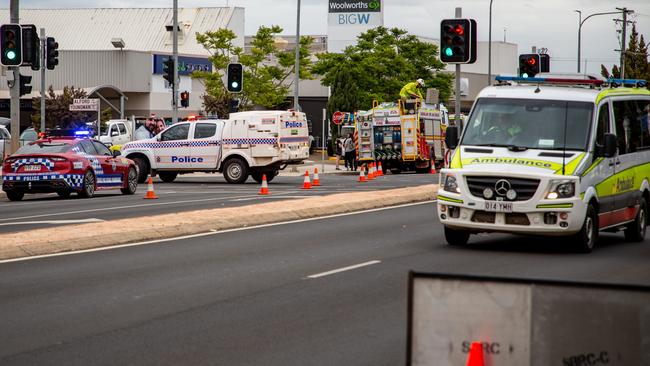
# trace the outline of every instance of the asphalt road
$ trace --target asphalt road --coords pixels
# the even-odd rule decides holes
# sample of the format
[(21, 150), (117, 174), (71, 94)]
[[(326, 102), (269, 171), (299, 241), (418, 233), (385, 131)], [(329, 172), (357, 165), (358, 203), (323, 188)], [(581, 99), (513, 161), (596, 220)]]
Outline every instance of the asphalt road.
[[(469, 247), (457, 248), (445, 245), (440, 224), (434, 217), (434, 204), (428, 204), (237, 231), (162, 243), (0, 264), (0, 365), (404, 365), (405, 361), (407, 318), (407, 274), (409, 270), (515, 277), (650, 285), (650, 242), (625, 243), (622, 235), (604, 234), (602, 243), (592, 254), (575, 254), (557, 240), (496, 235), (472, 237)], [(354, 265), (363, 265), (346, 271), (329, 272)]]
[(320, 178), (322, 186), (307, 190), (301, 189), (304, 177), (300, 176), (278, 176), (269, 185), (271, 194), (267, 196), (257, 195), (261, 187), (251, 177), (246, 184), (238, 185), (228, 184), (221, 175), (181, 176), (173, 183), (163, 183), (156, 179), (154, 183), (155, 192), (160, 198), (156, 200), (143, 200), (147, 188), (147, 184), (139, 185), (136, 195), (132, 196), (122, 195), (119, 190), (99, 191), (94, 199), (81, 199), (74, 195), (67, 199), (60, 198), (55, 194), (26, 195), (24, 201), (12, 202), (5, 197), (0, 198), (0, 233), (22, 231), (38, 228), (97, 221), (139, 217), (195, 210), (239, 206), (263, 202), (309, 197), (338, 193), (400, 188), (435, 183), (439, 180), (437, 175), (413, 174), (388, 175), (367, 183), (358, 183), (357, 175), (323, 174)]

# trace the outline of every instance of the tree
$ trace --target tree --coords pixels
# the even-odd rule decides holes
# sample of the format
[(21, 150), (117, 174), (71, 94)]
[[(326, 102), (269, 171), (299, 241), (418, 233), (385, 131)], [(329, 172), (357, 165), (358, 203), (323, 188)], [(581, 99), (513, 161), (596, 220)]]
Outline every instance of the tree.
[[(91, 119), (88, 112), (69, 111), (69, 107), (73, 102), (74, 99), (87, 98), (87, 93), (82, 89), (77, 89), (73, 86), (65, 86), (61, 94), (55, 94), (52, 85), (47, 90), (45, 97), (45, 108), (46, 110), (45, 123), (46, 128), (77, 128), (84, 125), (87, 121), (96, 119), (96, 112), (91, 112), (95, 116)], [(32, 114), (32, 121), (35, 129), (40, 130), (40, 98), (32, 98), (33, 109), (38, 112)]]
[[(353, 79), (351, 72), (347, 68), (341, 67), (336, 72), (335, 79), (331, 89), (331, 94), (327, 106), (327, 115), (331, 117), (333, 113), (337, 111), (348, 112), (354, 112), (359, 108), (358, 99), (359, 90)], [(331, 124), (332, 141), (335, 141), (338, 136), (338, 126)]]
[[(641, 79), (650, 80), (650, 64), (648, 61), (648, 46), (645, 42), (643, 35), (639, 35), (634, 24), (633, 26), (626, 51), (625, 74), (625, 79)], [(612, 65), (612, 70), (610, 73), (605, 65), (601, 65), (601, 74), (606, 78), (620, 78), (620, 71), (617, 65)]]
[[(213, 64), (214, 72), (194, 72), (192, 76), (203, 81), (206, 87), (206, 93), (204, 97), (204, 107), (208, 113), (216, 113), (220, 115), (225, 115), (228, 109), (229, 100), (236, 96), (240, 101), (240, 108), (244, 110), (257, 106), (269, 109), (276, 108), (285, 103), (293, 82), (292, 76), (295, 69), (294, 50), (283, 50), (276, 46), (275, 39), (282, 30), (278, 25), (269, 27), (261, 26), (252, 40), (250, 51), (245, 53), (241, 47), (234, 47), (233, 40), (237, 37), (231, 30), (223, 29), (196, 35), (197, 42), (210, 52), (210, 60)], [(242, 93), (234, 96), (227, 92), (222, 80), (225, 74), (231, 55), (236, 56), (244, 67), (244, 87)], [(300, 37), (300, 79), (314, 79), (311, 70), (312, 65), (310, 50), (314, 38), (308, 37)]]
[(318, 59), (313, 68), (313, 72), (323, 76), (322, 83), (327, 86), (333, 86), (336, 80), (337, 74), (340, 69), (347, 69), (358, 89), (357, 95), (359, 107), (365, 109), (371, 108), (373, 100), (386, 101), (396, 101), (399, 97), (400, 90), (406, 83), (414, 81), (418, 78), (423, 78), (427, 86), (439, 89), (441, 100), (447, 100), (451, 94), (453, 75), (444, 73), (435, 73), (446, 66), (438, 59), (438, 47), (434, 44), (421, 41), (417, 37), (397, 28), (378, 27), (367, 31), (358, 36), (357, 44), (346, 48), (342, 54), (332, 53), (319, 54)]

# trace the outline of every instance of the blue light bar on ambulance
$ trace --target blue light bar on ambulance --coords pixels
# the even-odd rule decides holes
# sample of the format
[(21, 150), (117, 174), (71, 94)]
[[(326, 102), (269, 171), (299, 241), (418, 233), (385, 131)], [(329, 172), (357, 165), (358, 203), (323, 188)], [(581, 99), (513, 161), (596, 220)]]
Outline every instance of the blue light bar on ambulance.
[(611, 78), (607, 80), (607, 83), (613, 84), (624, 85), (631, 85), (637, 87), (644, 87), (647, 85), (647, 81), (642, 79), (619, 79)]
[(75, 137), (76, 136), (88, 136), (92, 133), (90, 131), (86, 130), (78, 130), (74, 132)]
[(542, 83), (555, 84), (565, 84), (586, 85), (584, 84), (596, 85), (598, 86), (603, 84), (605, 82), (603, 80), (593, 79), (582, 79), (560, 78), (533, 77), (525, 77), (503, 76), (496, 76), (495, 81), (512, 81), (522, 83), (534, 83), (538, 84)]

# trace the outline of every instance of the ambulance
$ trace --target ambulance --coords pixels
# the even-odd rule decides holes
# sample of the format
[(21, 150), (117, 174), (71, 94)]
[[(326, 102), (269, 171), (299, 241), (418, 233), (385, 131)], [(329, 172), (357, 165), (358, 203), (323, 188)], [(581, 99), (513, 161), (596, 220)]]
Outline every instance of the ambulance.
[(304, 113), (293, 111), (251, 111), (230, 114), (229, 120), (203, 120), (182, 122), (172, 125), (151, 139), (129, 142), (123, 146), (122, 155), (131, 159), (139, 166), (139, 181), (144, 182), (149, 174), (160, 177), (164, 182), (173, 182), (179, 174), (198, 172), (222, 173), (229, 183), (244, 183), (250, 175), (258, 182), (262, 182), (262, 175), (266, 173), (267, 181), (271, 181), (283, 169), (290, 164), (300, 164), (309, 157), (309, 141), (307, 120)]
[(562, 76), (543, 75), (535, 78), (497, 77), (498, 84), (484, 89), (478, 95), (463, 131), (453, 125), (446, 129), (446, 145), (454, 151), (449, 168), (441, 170), (437, 214), (444, 227), (446, 241), (452, 245), (465, 245), (472, 233), (497, 232), (568, 237), (566, 242), (582, 252), (591, 252), (601, 231), (615, 232), (623, 231), (628, 241), (643, 241), (646, 230), (650, 197), (650, 93), (644, 80), (605, 80), (584, 75)]

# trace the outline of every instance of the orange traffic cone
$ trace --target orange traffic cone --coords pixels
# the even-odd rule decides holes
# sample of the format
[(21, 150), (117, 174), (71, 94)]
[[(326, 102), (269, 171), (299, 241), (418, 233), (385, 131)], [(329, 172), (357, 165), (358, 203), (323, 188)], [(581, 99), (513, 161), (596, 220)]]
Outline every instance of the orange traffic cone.
[(360, 173), (358, 182), (363, 183), (367, 182), (367, 181), (366, 177), (364, 173), (364, 168), (362, 165), (360, 168)]
[(307, 171), (306, 171), (304, 176), (304, 180), (302, 189), (312, 189), (312, 186), (310, 180), (309, 172)]
[(149, 175), (148, 180), (148, 189), (146, 194), (144, 197), (144, 199), (158, 199), (159, 197), (155, 194), (153, 184), (153, 180), (151, 176), (152, 175)]
[(375, 178), (375, 173), (373, 163), (369, 163), (368, 166), (368, 178), (367, 176), (368, 181), (376, 179)]
[(472, 342), (466, 365), (467, 366), (485, 366), (483, 354), (481, 342)]
[(382, 162), (378, 162), (378, 168), (377, 172), (378, 174), (376, 175), (380, 176), (384, 176), (383, 169), (381, 163)]
[(435, 163), (432, 159), (431, 163), (431, 167), (430, 174), (437, 174), (435, 167)]
[(260, 192), (259, 190), (259, 195), (268, 195), (269, 193), (268, 185), (266, 176), (264, 173), (262, 177), (262, 182)]
[(315, 167), (313, 176), (313, 186), (321, 186), (319, 178), (318, 169), (319, 168)]

